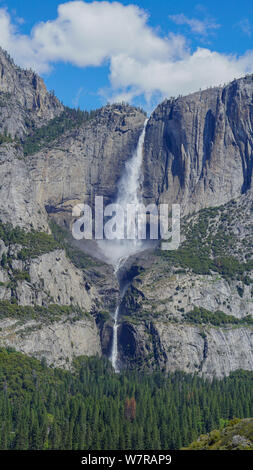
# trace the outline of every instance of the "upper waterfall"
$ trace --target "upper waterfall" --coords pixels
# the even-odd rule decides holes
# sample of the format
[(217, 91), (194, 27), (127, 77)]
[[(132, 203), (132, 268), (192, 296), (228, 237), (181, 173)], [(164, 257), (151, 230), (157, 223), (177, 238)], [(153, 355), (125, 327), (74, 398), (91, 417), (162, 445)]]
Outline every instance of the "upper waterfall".
[(138, 205), (141, 201), (140, 188), (141, 170), (143, 155), (143, 146), (145, 138), (146, 127), (148, 120), (146, 120), (138, 141), (137, 147), (132, 157), (125, 164), (125, 168), (119, 183), (118, 194), (116, 202), (124, 207), (128, 204), (133, 204)]
[[(146, 119), (143, 129), (140, 135), (136, 149), (133, 153), (132, 157), (126, 162), (124, 170), (118, 185), (118, 193), (115, 203), (121, 206), (126, 211), (128, 204), (132, 204), (137, 208), (142, 201), (140, 186), (141, 184), (141, 173), (143, 154), (143, 147), (145, 139), (146, 126), (149, 119)], [(102, 251), (110, 263), (114, 265), (115, 271), (116, 273), (120, 266), (121, 262), (130, 256), (144, 249), (144, 245), (143, 241), (137, 239), (137, 230), (135, 238), (131, 239), (123, 238), (125, 239), (103, 240), (98, 240), (98, 248)], [(124, 225), (123, 230), (126, 231), (126, 219), (124, 219)], [(137, 224), (136, 218), (133, 219), (133, 224)]]

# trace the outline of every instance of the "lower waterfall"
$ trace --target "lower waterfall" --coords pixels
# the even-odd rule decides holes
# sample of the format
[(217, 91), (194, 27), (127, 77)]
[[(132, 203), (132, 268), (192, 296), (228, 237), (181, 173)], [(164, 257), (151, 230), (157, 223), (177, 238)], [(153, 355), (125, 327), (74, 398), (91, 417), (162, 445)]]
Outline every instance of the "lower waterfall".
[(111, 359), (112, 365), (115, 371), (115, 372), (119, 372), (118, 357), (118, 321), (119, 309), (119, 305), (118, 305), (115, 311), (114, 318), (113, 333), (112, 346)]

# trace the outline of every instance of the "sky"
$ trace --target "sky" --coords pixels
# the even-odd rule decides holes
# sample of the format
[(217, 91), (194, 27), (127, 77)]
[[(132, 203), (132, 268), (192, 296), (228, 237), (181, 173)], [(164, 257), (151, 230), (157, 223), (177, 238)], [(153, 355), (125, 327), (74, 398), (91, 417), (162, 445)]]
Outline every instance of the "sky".
[(161, 101), (172, 96), (184, 95), (197, 90), (225, 83), (249, 73), (253, 73), (253, 0), (211, 0), (203, 1), (179, 0), (91, 1), (23, 0), (0, 0), (0, 44), (14, 59), (17, 64), (25, 68), (32, 68), (43, 77), (49, 90), (54, 90), (59, 99), (66, 105), (83, 109), (95, 109), (109, 102), (118, 102), (125, 101), (144, 108), (149, 112)]

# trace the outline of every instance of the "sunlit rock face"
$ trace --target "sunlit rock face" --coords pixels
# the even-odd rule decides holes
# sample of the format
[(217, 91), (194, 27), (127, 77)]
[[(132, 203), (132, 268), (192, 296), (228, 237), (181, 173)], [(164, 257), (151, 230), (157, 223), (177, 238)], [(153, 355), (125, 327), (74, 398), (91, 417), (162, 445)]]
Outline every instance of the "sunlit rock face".
[(46, 151), (42, 151), (32, 156), (27, 163), (32, 183), (33, 197), (61, 222), (65, 220), (68, 224), (72, 219), (72, 209), (75, 204), (85, 202), (94, 207), (95, 196), (103, 196), (105, 205), (113, 201), (117, 194), (117, 186), (124, 169), (125, 162), (130, 159), (136, 147), (146, 116), (138, 110), (130, 106), (118, 105), (112, 105), (101, 109), (96, 117), (78, 129), (68, 132), (59, 139), (52, 148)]
[(0, 48), (0, 133), (5, 132), (13, 137), (22, 137), (30, 132), (34, 126), (40, 127), (61, 113), (64, 108), (60, 101), (55, 97), (53, 93), (49, 93), (46, 88), (43, 80), (35, 73), (31, 70), (24, 70), (14, 64), (14, 63), (7, 53)]
[(221, 205), (249, 190), (251, 186), (253, 159), (253, 137), (252, 133), (253, 117), (252, 105), (253, 87), (253, 75), (235, 81), (222, 88), (213, 88), (174, 99), (166, 100), (158, 106), (152, 114), (147, 126), (144, 153), (144, 196), (147, 201), (165, 201), (170, 204), (174, 202), (181, 203), (181, 209), (184, 214), (198, 210), (204, 207)]

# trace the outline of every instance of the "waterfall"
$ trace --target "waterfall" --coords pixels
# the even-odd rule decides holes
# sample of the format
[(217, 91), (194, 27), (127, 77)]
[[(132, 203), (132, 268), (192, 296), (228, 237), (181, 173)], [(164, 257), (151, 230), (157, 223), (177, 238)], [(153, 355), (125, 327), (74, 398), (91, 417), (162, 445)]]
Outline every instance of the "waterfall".
[[(143, 129), (140, 135), (136, 149), (133, 153), (132, 157), (127, 161), (118, 185), (118, 191), (115, 203), (120, 205), (126, 212), (127, 204), (133, 204), (137, 208), (142, 201), (140, 191), (141, 169), (143, 154), (143, 143), (144, 145), (146, 127), (148, 119), (144, 123)], [(114, 264), (116, 275), (121, 263), (130, 256), (144, 249), (145, 245), (142, 240), (137, 240), (137, 233), (135, 239), (130, 239), (98, 240), (98, 249), (104, 254), (109, 263)], [(126, 229), (126, 219), (125, 221), (125, 225), (124, 229)], [(134, 223), (136, 227), (136, 219)]]
[[(146, 120), (138, 141), (137, 147), (131, 158), (127, 161), (121, 178), (119, 182), (118, 191), (116, 202), (126, 209), (127, 204), (135, 204), (136, 208), (141, 202), (140, 187), (141, 169), (143, 154), (143, 146), (145, 138), (146, 125), (148, 120)], [(137, 239), (137, 234), (135, 239), (129, 240), (125, 239), (121, 240), (114, 240), (114, 243), (110, 242), (105, 248), (111, 258), (114, 265), (114, 270), (116, 277), (118, 277), (119, 269), (128, 257), (140, 251), (143, 246), (143, 242)], [(114, 322), (113, 327), (113, 336), (112, 343), (111, 360), (113, 367), (116, 372), (119, 372), (118, 355), (118, 325), (120, 301), (115, 310), (113, 318)], [(120, 298), (122, 299), (126, 289), (122, 289)], [(136, 225), (136, 220), (134, 222)]]
[(138, 141), (137, 147), (132, 157), (126, 162), (124, 171), (119, 183), (118, 194), (116, 202), (124, 207), (128, 204), (133, 204), (137, 205), (142, 202), (139, 190), (140, 188), (141, 168), (143, 156), (143, 148), (145, 137), (146, 127), (148, 119), (146, 120)]
[(115, 371), (115, 372), (119, 372), (118, 357), (118, 323), (119, 309), (119, 305), (118, 305), (115, 311), (114, 318), (113, 331), (112, 350), (111, 355), (111, 359), (112, 365)]

